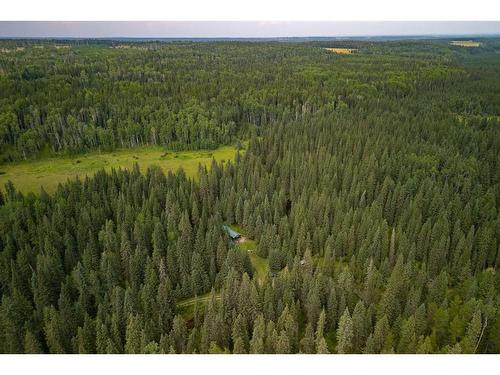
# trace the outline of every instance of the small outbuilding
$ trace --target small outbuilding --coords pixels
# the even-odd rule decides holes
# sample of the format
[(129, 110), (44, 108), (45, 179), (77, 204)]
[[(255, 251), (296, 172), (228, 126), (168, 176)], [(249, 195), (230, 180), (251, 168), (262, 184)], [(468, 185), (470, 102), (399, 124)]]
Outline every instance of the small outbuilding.
[(223, 227), (224, 230), (233, 241), (235, 241), (241, 238), (241, 234), (240, 234), (234, 230), (226, 224), (224, 224)]

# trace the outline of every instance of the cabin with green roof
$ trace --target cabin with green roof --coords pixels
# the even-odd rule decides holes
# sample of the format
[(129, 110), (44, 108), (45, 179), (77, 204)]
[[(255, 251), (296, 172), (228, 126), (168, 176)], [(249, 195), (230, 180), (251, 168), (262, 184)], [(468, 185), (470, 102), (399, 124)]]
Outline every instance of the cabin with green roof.
[(229, 226), (226, 224), (224, 224), (223, 227), (224, 230), (233, 241), (234, 241), (238, 240), (241, 236), (241, 234), (240, 234), (234, 230)]

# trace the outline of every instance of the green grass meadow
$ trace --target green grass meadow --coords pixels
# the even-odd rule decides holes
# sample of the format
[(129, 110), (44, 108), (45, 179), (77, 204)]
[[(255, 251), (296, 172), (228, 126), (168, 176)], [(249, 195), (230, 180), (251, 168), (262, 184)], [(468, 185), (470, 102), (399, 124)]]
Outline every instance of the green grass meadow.
[[(257, 255), (256, 250), (257, 246), (255, 240), (250, 239), (246, 238), (245, 242), (241, 242), (237, 245), (239, 249), (248, 253), (250, 259), (255, 272), (255, 276), (260, 283), (263, 283), (269, 271), (269, 265), (268, 260)], [(245, 232), (241, 225), (237, 224), (231, 224), (230, 227), (237, 232), (245, 236)]]
[(175, 171), (182, 167), (188, 176), (196, 178), (199, 164), (209, 166), (213, 158), (218, 161), (234, 160), (236, 148), (231, 146), (227, 146), (212, 150), (171, 152), (157, 146), (148, 146), (136, 148), (119, 150), (105, 153), (94, 152), (72, 157), (56, 157), (2, 164), (0, 166), (0, 189), (4, 189), (5, 183), (10, 179), (19, 191), (26, 193), (30, 192), (39, 193), (42, 186), (47, 192), (53, 192), (59, 184), (78, 177), (90, 176), (102, 168), (108, 171), (112, 169), (125, 168), (131, 168), (137, 162), (142, 171), (153, 165), (158, 165), (166, 172)]
[(242, 251), (247, 251), (254, 270), (256, 279), (262, 284), (266, 278), (269, 272), (269, 268), (268, 259), (262, 258), (256, 254), (256, 244), (254, 240), (247, 239), (246, 241), (241, 243), (237, 245)]

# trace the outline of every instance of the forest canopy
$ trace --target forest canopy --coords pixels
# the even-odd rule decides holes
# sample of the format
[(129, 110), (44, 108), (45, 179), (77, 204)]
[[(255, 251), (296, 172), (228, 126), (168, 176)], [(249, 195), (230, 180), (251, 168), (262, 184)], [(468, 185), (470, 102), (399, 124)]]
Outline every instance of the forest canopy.
[[(159, 167), (118, 169), (60, 184), (55, 193), (21, 194), (11, 182), (0, 192), (0, 353), (500, 353), (500, 212), (500, 39), (482, 39), (478, 48), (464, 48), (439, 39), (412, 41), (206, 42), (60, 41), (0, 41), (0, 154), (3, 162), (155, 144), (168, 150), (209, 149), (245, 140), (249, 146), (232, 160), (199, 167), (197, 178), (187, 177), (183, 170), (165, 174)], [(350, 48), (357, 53), (336, 55), (325, 48)], [(236, 242), (227, 235), (225, 224), (242, 235)]]

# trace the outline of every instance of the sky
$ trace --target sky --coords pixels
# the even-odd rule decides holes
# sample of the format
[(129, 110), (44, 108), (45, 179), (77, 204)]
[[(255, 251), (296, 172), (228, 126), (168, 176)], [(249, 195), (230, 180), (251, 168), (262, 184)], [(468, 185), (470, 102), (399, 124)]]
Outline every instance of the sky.
[(299, 21), (295, 22), (279, 21), (126, 21), (78, 21), (74, 22), (46, 21), (0, 21), (0, 38), (117, 38), (121, 37), (138, 38), (225, 38), (294, 37), (334, 37), (385, 36), (474, 35), (500, 35), (500, 21), (483, 22), (479, 21), (420, 21), (406, 22), (402, 21), (382, 22), (367, 21), (363, 22), (336, 21), (322, 22)]

